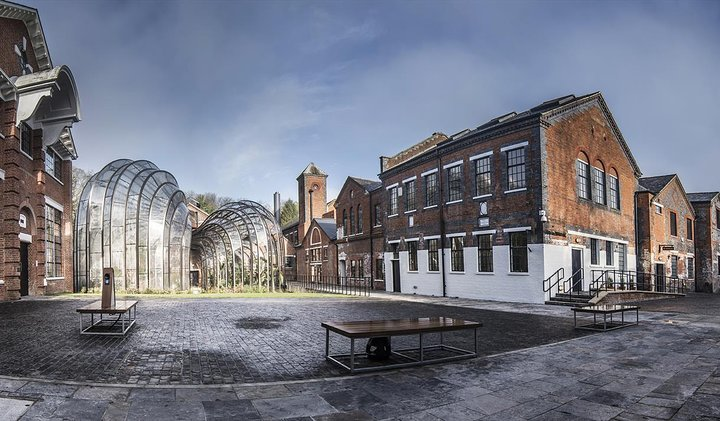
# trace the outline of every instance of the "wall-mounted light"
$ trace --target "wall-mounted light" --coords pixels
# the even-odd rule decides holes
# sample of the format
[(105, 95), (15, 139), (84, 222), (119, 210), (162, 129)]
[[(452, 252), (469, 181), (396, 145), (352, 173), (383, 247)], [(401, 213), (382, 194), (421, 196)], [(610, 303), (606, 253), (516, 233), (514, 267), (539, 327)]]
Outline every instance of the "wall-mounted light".
[(547, 219), (546, 211), (542, 209), (540, 210), (539, 211), (540, 221), (543, 222), (548, 222), (548, 217)]

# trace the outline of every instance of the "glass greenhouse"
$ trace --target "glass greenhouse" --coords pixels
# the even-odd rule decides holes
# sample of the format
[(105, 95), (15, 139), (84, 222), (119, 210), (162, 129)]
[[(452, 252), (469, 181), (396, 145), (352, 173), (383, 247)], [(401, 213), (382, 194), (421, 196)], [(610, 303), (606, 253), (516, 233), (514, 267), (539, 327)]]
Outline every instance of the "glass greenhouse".
[(173, 175), (160, 169), (152, 162), (122, 159), (111, 162), (89, 180), (83, 189), (78, 205), (75, 223), (75, 274), (74, 285), (76, 292), (100, 287), (103, 267), (114, 267), (116, 287), (120, 289), (152, 290), (181, 290), (189, 288), (191, 224), (185, 196)]
[(241, 290), (246, 287), (274, 290), (281, 282), (280, 264), (284, 261), (283, 237), (279, 226), (268, 209), (252, 200), (228, 203), (211, 214), (198, 228), (193, 231), (186, 198), (173, 175), (160, 169), (150, 161), (115, 160), (89, 179), (80, 196), (75, 222), (75, 268), (74, 291), (86, 291), (100, 288), (103, 267), (114, 268), (116, 288), (128, 290), (186, 290), (192, 288), (190, 272), (195, 272), (194, 280), (199, 287), (206, 289)]
[(279, 226), (270, 211), (260, 204), (252, 201), (245, 200), (226, 204), (211, 214), (193, 234), (191, 245), (191, 256), (193, 264), (200, 269), (199, 280), (203, 289), (216, 289), (239, 290), (249, 287), (253, 288), (274, 290), (281, 282), (280, 264), (284, 261), (283, 237)]

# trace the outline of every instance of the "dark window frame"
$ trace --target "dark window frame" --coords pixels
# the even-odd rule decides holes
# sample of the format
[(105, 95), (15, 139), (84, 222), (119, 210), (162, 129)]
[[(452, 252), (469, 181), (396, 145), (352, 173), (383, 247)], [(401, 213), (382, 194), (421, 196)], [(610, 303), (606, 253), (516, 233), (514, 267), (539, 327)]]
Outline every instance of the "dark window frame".
[(591, 189), (590, 168), (590, 164), (579, 159), (576, 159), (576, 186), (578, 198), (579, 197), (586, 200), (592, 200)]
[(428, 259), (428, 272), (439, 272), (439, 239), (428, 239), (427, 247)]
[(418, 241), (408, 241), (406, 244), (408, 252), (408, 272), (418, 272)]
[(607, 174), (608, 186), (608, 205), (611, 209), (620, 210), (620, 194), (619, 179), (610, 173), (608, 176)]
[(463, 175), (463, 164), (455, 165), (446, 169), (447, 181), (447, 196), (446, 203), (463, 201), (464, 190)]
[(476, 236), (478, 257), (478, 265), (477, 270), (481, 273), (490, 273), (494, 272), (493, 263), (493, 251), (492, 234), (481, 234)]
[(672, 236), (676, 236), (678, 235), (677, 228), (677, 215), (674, 211), (670, 211), (669, 215), (670, 231), (670, 235)]
[(455, 237), (451, 237), (449, 238), (451, 245), (451, 272), (461, 273), (465, 271), (464, 260), (464, 236), (457, 236)]
[(590, 242), (591, 266), (592, 265), (599, 265), (599, 240), (591, 237)]
[(688, 279), (695, 279), (694, 257), (687, 257), (687, 275)]
[(23, 152), (27, 155), (32, 158), (32, 130), (27, 123), (23, 122), (21, 125), (20, 148), (22, 152)]
[(475, 196), (483, 196), (492, 194), (492, 156), (488, 156), (476, 159), (474, 164), (475, 170)]
[(606, 175), (604, 169), (597, 167), (593, 166), (591, 167), (592, 187), (592, 194), (593, 200), (596, 204), (605, 205), (607, 204), (606, 183)]
[(606, 240), (605, 244), (606, 252), (606, 266), (613, 266), (614, 264), (614, 242), (609, 240)]
[(425, 208), (439, 205), (438, 172), (433, 172), (435, 173), (428, 174), (424, 176), (425, 190)]
[(407, 212), (416, 210), (416, 197), (415, 180), (411, 180), (404, 183), (405, 207), (405, 211)]
[(686, 218), (686, 223), (687, 239), (692, 240), (694, 240), (694, 233), (693, 220), (690, 218)]
[(679, 259), (677, 255), (672, 255), (670, 256), (671, 270), (671, 277), (673, 278), (677, 278), (678, 276), (678, 263)]
[(528, 250), (528, 232), (524, 231), (510, 232), (510, 273), (529, 273)]
[(357, 233), (359, 234), (363, 233), (363, 220), (362, 205), (358, 205), (357, 208), (357, 214), (356, 212), (357, 219), (357, 223), (356, 225), (357, 229)]
[(375, 215), (374, 216), (374, 226), (381, 226), (382, 224), (382, 216), (381, 211), (382, 213), (382, 208), (381, 204), (377, 203), (374, 206)]
[(393, 216), (397, 215), (399, 211), (398, 206), (398, 187), (396, 186), (388, 189), (388, 216)]
[(526, 146), (512, 149), (506, 152), (507, 170), (507, 191), (512, 191), (521, 189), (527, 187), (526, 170), (526, 159), (525, 154)]

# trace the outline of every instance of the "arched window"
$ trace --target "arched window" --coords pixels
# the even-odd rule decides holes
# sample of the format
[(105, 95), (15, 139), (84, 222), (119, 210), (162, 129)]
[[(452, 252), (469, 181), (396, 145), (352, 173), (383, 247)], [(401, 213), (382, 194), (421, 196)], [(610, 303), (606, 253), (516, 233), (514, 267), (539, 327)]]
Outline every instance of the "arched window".
[(355, 225), (354, 208), (352, 207), (351, 206), (349, 214), (350, 222), (350, 229), (349, 234), (354, 234), (355, 232)]
[(343, 209), (342, 214), (342, 223), (343, 233), (344, 235), (348, 235), (347, 216), (346, 211), (347, 210)]
[(591, 187), (590, 186), (590, 169), (589, 160), (586, 155), (582, 152), (580, 152), (577, 158), (576, 163), (576, 175), (577, 193), (579, 197), (585, 199), (589, 200), (590, 198)]
[(593, 197), (594, 202), (605, 205), (606, 204), (605, 173), (604, 165), (600, 160), (596, 160), (592, 168), (592, 175)]
[(363, 231), (363, 216), (362, 209), (361, 205), (358, 205), (357, 212), (357, 227), (358, 233), (362, 233)]
[(310, 243), (312, 245), (316, 245), (321, 243), (321, 235), (319, 229), (316, 227), (314, 227), (311, 234)]
[(610, 168), (608, 175), (608, 204), (610, 208), (618, 210), (620, 209), (620, 192), (619, 179), (617, 171), (615, 168)]

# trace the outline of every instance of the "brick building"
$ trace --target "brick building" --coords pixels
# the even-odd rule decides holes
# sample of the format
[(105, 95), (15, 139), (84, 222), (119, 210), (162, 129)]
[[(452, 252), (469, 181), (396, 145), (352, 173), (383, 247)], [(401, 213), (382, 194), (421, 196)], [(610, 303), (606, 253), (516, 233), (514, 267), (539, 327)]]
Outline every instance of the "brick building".
[(336, 212), (338, 264), (338, 276), (343, 277), (373, 278), (373, 288), (385, 290), (384, 277), (384, 239), (382, 221), (384, 210), (384, 192), (381, 182), (353, 177), (348, 177), (340, 191), (335, 202)]
[(72, 175), (72, 162), (77, 156), (71, 130), (72, 125), (80, 119), (79, 99), (73, 75), (68, 66), (53, 66), (37, 10), (10, 2), (0, 1), (0, 150), (0, 282), (0, 300), (14, 300), (26, 295), (39, 295), (72, 290), (73, 281), (72, 250), (73, 241), (71, 181)]
[(641, 289), (653, 290), (662, 292), (667, 290), (666, 286), (678, 280), (694, 290), (695, 270), (695, 255), (694, 238), (695, 216), (693, 208), (677, 175), (672, 174), (653, 177), (646, 177), (639, 179), (639, 189), (636, 195), (638, 249), (638, 272), (653, 274)]
[(696, 219), (694, 240), (695, 248), (695, 291), (720, 293), (720, 192), (704, 192), (702, 193), (688, 193), (687, 196), (693, 207)]
[(466, 130), (450, 137), (438, 133), (393, 157), (381, 158), (381, 178), (386, 196), (386, 215), (384, 219), (386, 242), (385, 259), (387, 291), (522, 302), (543, 302), (549, 297), (544, 291), (544, 280), (563, 274), (562, 281), (578, 290), (587, 290), (594, 270), (635, 270), (634, 196), (641, 173), (601, 94), (594, 93), (579, 97), (571, 95), (545, 102), (525, 112), (504, 114), (472, 130)]

